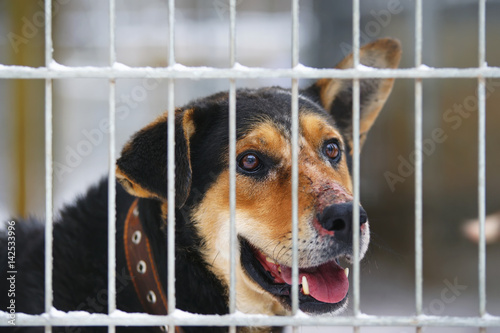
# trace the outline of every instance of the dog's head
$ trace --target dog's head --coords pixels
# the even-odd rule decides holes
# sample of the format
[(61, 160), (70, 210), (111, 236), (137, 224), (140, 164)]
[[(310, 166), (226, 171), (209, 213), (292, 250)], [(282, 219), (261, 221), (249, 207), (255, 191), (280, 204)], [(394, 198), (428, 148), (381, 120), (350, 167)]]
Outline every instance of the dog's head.
[[(237, 265), (237, 306), (240, 311), (251, 313), (286, 314), (290, 308), (292, 251), (291, 160), (291, 94), (289, 90), (274, 87), (255, 90), (238, 90), (236, 95), (237, 125), (236, 227), (239, 243)], [(352, 225), (353, 205), (351, 173), (353, 143), (352, 130), (352, 80), (322, 79), (299, 93), (299, 168), (298, 191), (300, 309), (312, 313), (334, 312), (345, 307), (347, 303), (348, 278), (338, 259), (344, 257), (349, 259), (352, 253)], [(228, 93), (220, 93), (194, 102), (177, 111), (175, 117), (176, 206), (185, 212), (203, 242), (201, 250), (207, 265), (226, 287), (229, 283), (229, 226)], [(117, 164), (117, 178), (129, 192), (140, 197), (156, 198), (167, 204), (167, 120), (165, 115), (139, 132), (125, 147)], [(360, 139), (361, 145), (392, 89), (393, 79), (365, 79), (360, 81)], [(399, 43), (391, 39), (382, 39), (360, 48), (361, 64), (378, 68), (396, 68), (399, 62), (401, 52)], [(360, 206), (361, 257), (365, 253), (369, 240), (368, 216)], [(352, 56), (348, 56), (336, 68), (352, 68)]]

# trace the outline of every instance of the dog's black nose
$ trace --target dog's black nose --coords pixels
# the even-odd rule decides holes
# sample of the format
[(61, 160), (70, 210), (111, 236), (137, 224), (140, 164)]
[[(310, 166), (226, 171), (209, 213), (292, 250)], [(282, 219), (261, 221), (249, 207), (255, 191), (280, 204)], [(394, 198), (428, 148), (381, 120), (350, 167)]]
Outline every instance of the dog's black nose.
[[(352, 243), (352, 230), (353, 210), (353, 206), (352, 202), (347, 202), (345, 203), (335, 204), (331, 205), (324, 209), (318, 219), (321, 226), (328, 231), (333, 231), (336, 238), (347, 243)], [(360, 226), (367, 222), (367, 215), (364, 209), (360, 205), (359, 209), (360, 217)]]

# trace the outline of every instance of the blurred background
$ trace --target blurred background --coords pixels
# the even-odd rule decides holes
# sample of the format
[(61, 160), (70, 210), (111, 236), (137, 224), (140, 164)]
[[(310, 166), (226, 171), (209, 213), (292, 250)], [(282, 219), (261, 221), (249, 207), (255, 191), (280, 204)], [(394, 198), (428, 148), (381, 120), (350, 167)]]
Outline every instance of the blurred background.
[[(424, 309), (430, 315), (476, 316), (478, 311), (477, 245), (463, 235), (462, 226), (466, 220), (477, 218), (477, 79), (427, 79), (423, 81), (424, 165)], [(372, 130), (362, 153), (361, 200), (370, 217), (372, 233), (371, 249), (362, 264), (361, 287), (361, 308), (364, 313), (378, 315), (414, 315), (414, 175), (412, 163), (414, 128), (414, 80), (398, 79), (383, 112)], [(54, 202), (56, 211), (106, 174), (108, 147), (107, 129), (108, 81), (101, 79), (62, 79), (54, 81)], [(44, 216), (44, 80), (0, 80), (0, 220), (13, 216)], [(423, 62), (430, 67), (476, 67), (478, 63), (478, 6), (476, 0), (423, 0)], [(237, 60), (241, 65), (284, 69), (291, 65), (291, 5), (289, 0), (237, 0)], [(108, 66), (108, 9), (106, 0), (54, 0), (54, 59), (60, 64), (68, 66)], [(175, 61), (187, 66), (209, 66), (225, 68), (229, 66), (229, 8), (227, 0), (183, 0), (176, 3)], [(116, 41), (118, 62), (130, 66), (164, 67), (168, 65), (168, 8), (165, 0), (117, 0)], [(322, 68), (332, 67), (350, 52), (352, 37), (352, 6), (350, 1), (300, 1), (300, 61), (303, 65)], [(0, 4), (0, 65), (44, 66), (43, 0), (2, 0)], [(167, 109), (167, 82), (162, 80), (120, 79), (117, 83), (116, 103), (117, 153), (131, 135)], [(361, 0), (361, 40), (362, 44), (381, 37), (396, 37), (402, 42), (404, 52), (401, 67), (414, 67), (414, 0)], [(500, 212), (500, 79), (487, 80), (487, 213)], [(500, 316), (500, 244), (494, 240), (487, 245), (487, 311)], [(190, 100), (230, 88), (228, 80), (176, 80), (175, 105), (181, 106)], [(486, 21), (487, 61), (490, 66), (500, 66), (500, 0), (488, 0)], [(237, 80), (238, 87), (258, 87), (268, 85), (291, 86), (290, 79)], [(414, 328), (362, 328), (367, 332), (414, 332)], [(426, 328), (425, 332), (478, 332), (470, 328)], [(432, 138), (436, 129), (444, 138), (438, 142)], [(325, 328), (301, 328), (305, 331), (332, 330)], [(340, 332), (351, 332), (353, 328), (339, 328)], [(500, 332), (500, 328), (490, 328), (487, 332)], [(304, 80), (303, 87), (312, 83)]]

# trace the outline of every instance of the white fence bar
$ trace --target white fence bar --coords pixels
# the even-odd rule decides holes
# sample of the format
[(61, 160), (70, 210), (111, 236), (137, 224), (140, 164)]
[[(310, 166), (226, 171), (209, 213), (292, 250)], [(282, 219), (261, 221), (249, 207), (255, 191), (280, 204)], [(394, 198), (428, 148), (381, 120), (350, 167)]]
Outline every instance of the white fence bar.
[(478, 32), (479, 30), (478, 39), (478, 47), (479, 67), (482, 68), (487, 67), (486, 58), (486, 0), (479, 0), (479, 23)]
[(45, 0), (45, 9), (44, 7), (45, 15), (45, 66), (48, 67), (50, 66), (53, 60), (53, 51), (52, 28), (52, 0)]
[[(423, 129), (422, 124), (422, 119), (423, 115), (422, 110), (422, 79), (418, 77), (415, 81), (415, 143), (414, 141), (415, 148), (415, 299), (416, 315), (422, 315), (423, 291), (423, 258), (422, 237), (423, 215), (423, 170), (422, 133)], [(422, 0), (416, 0), (415, 5), (415, 68), (419, 68), (422, 64)], [(421, 327), (417, 327), (417, 332), (421, 332)]]
[(353, 4), (352, 11), (353, 11), (352, 18), (352, 25), (353, 41), (352, 39), (353, 45), (353, 59), (354, 69), (359, 70), (358, 67), (360, 63), (360, 0), (353, 0)]
[[(53, 290), (52, 286), (53, 278), (52, 270), (53, 264), (53, 171), (53, 152), (52, 148), (53, 142), (53, 130), (52, 121), (53, 113), (52, 99), (53, 87), (51, 78), (46, 78), (45, 83), (45, 190), (45, 209), (46, 213), (45, 228), (45, 311), (49, 317), (53, 304)], [(52, 22), (52, 0), (45, 0), (45, 66), (49, 67), (53, 60)], [(49, 322), (45, 324), (45, 332), (48, 333), (52, 332), (52, 324)]]
[[(232, 315), (236, 310), (236, 253), (237, 249), (236, 212), (236, 87), (235, 80), (230, 80), (229, 101), (229, 165), (230, 189), (229, 193), (230, 213), (230, 279), (229, 302), (229, 311)], [(231, 326), (230, 331), (235, 332), (236, 328), (235, 326)]]
[(414, 141), (415, 148), (415, 297), (416, 315), (422, 315), (423, 281), (423, 259), (422, 236), (423, 217), (422, 213), (423, 189), (422, 160), (422, 79), (415, 79), (415, 143)]
[(314, 79), (327, 78), (350, 79), (377, 78), (406, 78), (410, 79), (421, 78), (471, 78), (476, 79), (480, 76), (486, 78), (500, 78), (500, 67), (466, 68), (432, 68), (428, 67), (395, 69), (374, 69), (364, 66), (357, 69), (323, 69), (307, 67), (302, 65), (294, 68), (276, 69), (238, 66), (238, 68), (185, 67), (181, 65), (170, 66), (166, 68), (138, 67), (133, 67), (120, 66), (120, 68), (113, 67), (68, 67), (54, 63), (49, 67), (40, 67), (10, 66), (0, 65), (0, 79), (10, 78), (23, 79), (51, 79), (74, 78), (105, 78), (110, 79), (117, 78), (161, 78), (184, 79), (229, 79), (280, 78)]
[(299, 54), (300, 50), (299, 37), (299, 0), (292, 0), (292, 69), (299, 65)]
[[(115, 172), (116, 163), (115, 158), (115, 107), (115, 82), (111, 80), (109, 88), (109, 152), (108, 163), (109, 167), (108, 174), (108, 311), (111, 315), (116, 309), (116, 226), (116, 206), (115, 202), (116, 192), (115, 183), (116, 179)], [(114, 332), (114, 327), (110, 327), (109, 333)]]
[[(236, 65), (236, 0), (230, 0), (230, 67), (220, 69), (208, 67), (185, 67), (175, 63), (175, 0), (168, 0), (169, 18), (169, 38), (168, 67), (162, 68), (116, 66), (115, 24), (116, 14), (116, 0), (109, 0), (109, 67), (68, 67), (57, 64), (53, 59), (52, 20), (52, 0), (45, 0), (45, 67), (0, 66), (0, 79), (45, 79), (45, 178), (46, 186), (45, 209), (45, 313), (40, 315), (16, 314), (16, 324), (20, 326), (45, 326), (45, 332), (52, 332), (52, 326), (108, 326), (110, 332), (115, 332), (115, 326), (153, 326), (168, 325), (172, 333), (176, 326), (230, 326), (230, 331), (235, 332), (237, 326), (293, 326), (296, 332), (299, 325), (310, 326), (353, 326), (356, 333), (361, 326), (404, 326), (415, 327), (419, 333), (423, 326), (475, 327), (486, 333), (486, 327), (500, 327), (500, 317), (486, 314), (486, 257), (485, 226), (486, 204), (486, 78), (500, 78), (500, 67), (488, 67), (486, 60), (486, 0), (478, 0), (479, 29), (478, 50), (479, 66), (475, 68), (432, 68), (422, 65), (422, 0), (415, 0), (415, 67), (403, 69), (373, 69), (360, 64), (360, 0), (353, 0), (353, 68), (345, 70), (310, 68), (299, 64), (299, 0), (292, 0), (292, 67), (283, 69), (251, 68)], [(318, 317), (303, 315), (299, 310), (298, 199), (298, 146), (299, 134), (298, 79), (315, 79), (324, 78), (353, 79), (353, 207), (360, 207), (360, 80), (368, 78), (402, 78), (415, 79), (415, 295), (416, 316), (370, 316), (360, 312), (359, 209), (353, 209), (353, 316), (333, 317)], [(472, 78), (478, 80), (478, 210), (480, 229), (478, 264), (479, 317), (457, 317), (427, 316), (422, 313), (423, 280), (422, 243), (423, 206), (422, 141), (422, 80), (429, 78)], [(274, 316), (243, 314), (236, 312), (236, 261), (237, 243), (236, 220), (236, 79), (292, 78), (291, 124), (292, 170), (292, 316)], [(109, 80), (109, 112), (108, 229), (108, 314), (93, 314), (78, 312), (63, 313), (53, 308), (53, 124), (53, 80), (66, 78), (100, 78)], [(175, 282), (175, 112), (174, 89), (175, 79), (225, 79), (230, 81), (229, 97), (230, 239), (230, 271), (229, 314), (224, 316), (191, 314), (176, 309)], [(140, 313), (125, 313), (116, 309), (115, 260), (116, 253), (115, 174), (115, 142), (116, 78), (167, 78), (168, 80), (168, 245), (168, 316), (156, 316)], [(8, 313), (0, 311), (0, 327), (7, 326)]]
[[(167, 276), (167, 299), (168, 313), (170, 314), (175, 311), (176, 305), (175, 274), (175, 189), (175, 116), (174, 93), (174, 80), (170, 79), (168, 82), (168, 115), (167, 119), (168, 137), (168, 164), (167, 169), (168, 187), (167, 202), (169, 202), (167, 209), (167, 265), (168, 269)], [(175, 332), (175, 326), (171, 326), (168, 331)]]
[[(291, 114), (291, 132), (292, 136), (291, 140), (292, 152), (292, 180), (291, 184), (292, 188), (292, 250), (292, 284), (291, 288), (292, 314), (295, 315), (299, 309), (299, 271), (298, 248), (298, 175), (299, 170), (298, 163), (298, 155), (299, 151), (298, 147), (299, 133), (298, 91), (298, 79), (292, 79)], [(298, 12), (299, 4), (298, 0), (292, 0), (292, 68), (299, 66), (299, 27)], [(294, 326), (294, 331), (297, 329)]]
[(299, 292), (298, 279), (299, 275), (298, 262), (298, 185), (298, 143), (299, 131), (298, 108), (298, 84), (296, 79), (292, 81), (292, 107), (291, 111), (292, 117), (292, 121), (291, 125), (292, 129), (292, 180), (291, 184), (292, 188), (292, 199), (291, 203), (292, 207), (292, 286), (291, 290), (292, 310), (292, 314), (296, 314), (299, 308), (298, 294)]
[[(57, 326), (103, 326), (107, 325), (136, 326), (178, 325), (187, 326), (226, 326), (230, 325), (245, 326), (291, 326), (295, 325), (314, 326), (397, 326), (415, 327), (419, 326), (442, 327), (500, 327), (500, 316), (487, 315), (480, 317), (467, 317), (423, 316), (372, 316), (364, 314), (359, 316), (340, 316), (336, 317), (318, 316), (308, 316), (301, 314), (294, 316), (273, 316), (244, 314), (238, 313), (231, 315), (204, 315), (190, 314), (177, 309), (173, 314), (166, 316), (153, 316), (142, 313), (128, 313), (117, 311), (111, 315), (104, 314), (68, 313), (59, 312), (51, 316), (45, 315), (29, 315), (21, 313), (17, 314), (16, 325), (21, 326), (42, 326), (50, 324)], [(0, 327), (7, 325), (7, 313), (0, 311)]]
[(230, 0), (230, 54), (230, 67), (232, 68), (235, 66), (236, 62), (236, 0)]
[[(116, 165), (115, 156), (115, 132), (115, 104), (116, 88), (115, 79), (109, 80), (109, 105), (108, 109), (109, 123), (109, 129), (108, 180), (108, 313), (111, 314), (116, 310), (116, 208), (116, 194), (115, 181), (116, 177), (115, 172)], [(115, 0), (109, 0), (109, 65), (112, 67), (116, 60), (115, 35)], [(110, 325), (108, 328), (109, 333), (115, 333), (115, 326)]]
[[(353, 233), (352, 237), (353, 259), (352, 287), (353, 293), (352, 299), (354, 316), (358, 317), (360, 314), (360, 265), (359, 261), (360, 255), (359, 249), (360, 239), (360, 208), (360, 139), (360, 80), (357, 78), (353, 80), (352, 101), (353, 141), (353, 216), (352, 227)], [(353, 0), (353, 67), (359, 70), (360, 64), (360, 0)], [(359, 326), (357, 324), (352, 331), (359, 332)]]
[[(230, 182), (229, 186), (230, 220), (230, 279), (229, 302), (229, 313), (233, 315), (236, 311), (236, 269), (237, 235), (236, 226), (236, 84), (234, 79), (230, 79), (229, 100), (229, 172)], [(236, 4), (235, 0), (230, 0), (230, 66), (234, 67), (236, 63), (235, 23), (236, 19)], [(230, 326), (230, 333), (236, 333), (236, 326)]]
[(168, 65), (171, 69), (175, 64), (175, 0), (168, 0), (168, 8), (169, 16), (168, 20), (169, 24), (169, 48), (168, 61)]
[(479, 312), (480, 316), (486, 316), (486, 252), (485, 229), (486, 201), (486, 113), (485, 90), (485, 82), (484, 78), (480, 78), (478, 84), (478, 105), (479, 109), (478, 116), (478, 201), (479, 229), (479, 245), (478, 272), (479, 282), (478, 286), (479, 292)]
[(422, 63), (422, 50), (423, 38), (422, 31), (423, 33), (422, 24), (422, 20), (423, 16), (422, 9), (422, 0), (415, 0), (415, 68), (419, 68)]
[[(480, 228), (478, 268), (479, 282), (479, 313), (482, 317), (486, 315), (486, 252), (485, 229), (486, 201), (486, 118), (485, 83), (484, 77), (479, 77), (478, 82), (478, 160), (478, 211)], [(487, 65), (486, 60), (485, 20), (486, 4), (486, 0), (479, 0), (479, 43), (478, 47), (479, 67), (484, 69)], [(481, 332), (485, 332), (484, 328)]]
[[(168, 203), (167, 222), (167, 260), (168, 264), (167, 283), (167, 292), (168, 314), (174, 313), (176, 306), (175, 273), (175, 226), (176, 222), (175, 215), (175, 128), (175, 120), (174, 79), (170, 78), (168, 82), (168, 118), (167, 122), (168, 132), (168, 167), (167, 171), (168, 177), (168, 193), (167, 197)], [(169, 48), (168, 61), (169, 67), (175, 66), (175, 0), (168, 0), (169, 20)], [(175, 327), (176, 323), (166, 323), (162, 321), (160, 325), (169, 325), (169, 332), (175, 332)]]

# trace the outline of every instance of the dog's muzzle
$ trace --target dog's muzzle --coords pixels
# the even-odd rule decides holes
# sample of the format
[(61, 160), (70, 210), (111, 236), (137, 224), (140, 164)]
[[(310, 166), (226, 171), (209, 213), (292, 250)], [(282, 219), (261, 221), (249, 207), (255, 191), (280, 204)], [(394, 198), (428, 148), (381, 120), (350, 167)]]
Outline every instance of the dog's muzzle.
[[(299, 279), (300, 289), (299, 298), (301, 310), (312, 313), (319, 313), (334, 312), (344, 307), (346, 303), (349, 285), (348, 278), (348, 269), (342, 267), (339, 260), (343, 258), (348, 261), (352, 261), (353, 227), (353, 214), (355, 210), (352, 201), (334, 203), (323, 208), (315, 217), (312, 222), (317, 231), (317, 235), (309, 240), (309, 244), (315, 244), (313, 248), (309, 246), (299, 249), (299, 253), (305, 254), (304, 261), (299, 260)], [(264, 289), (277, 297), (287, 306), (291, 306), (291, 299), (292, 269), (290, 263), (279, 262), (271, 258), (261, 250), (246, 240), (241, 238), (242, 262), (249, 276), (259, 284)], [(362, 207), (358, 205), (359, 209), (360, 257), (364, 255), (367, 247), (369, 234), (367, 214)]]

